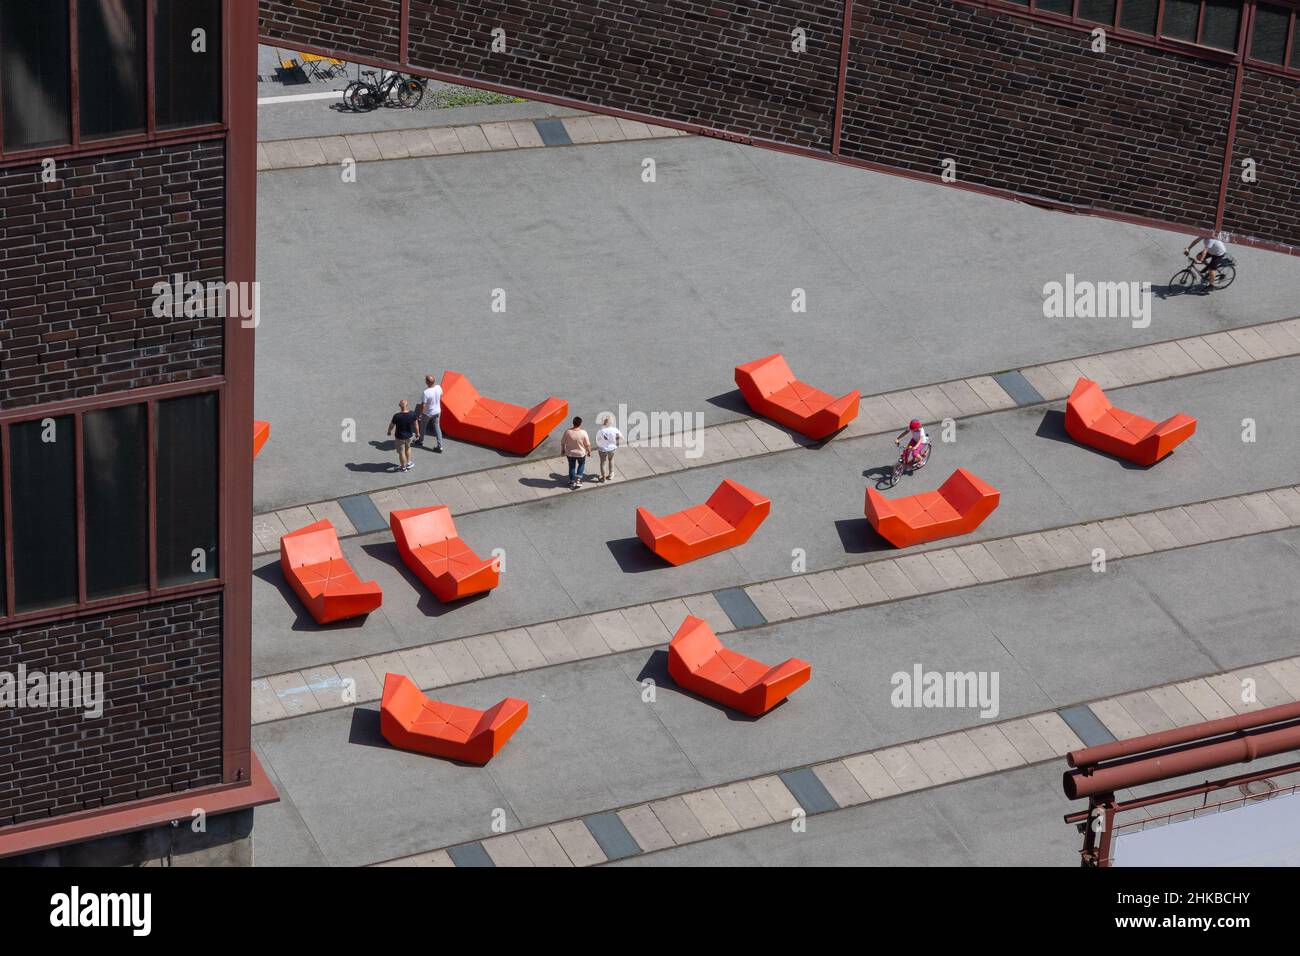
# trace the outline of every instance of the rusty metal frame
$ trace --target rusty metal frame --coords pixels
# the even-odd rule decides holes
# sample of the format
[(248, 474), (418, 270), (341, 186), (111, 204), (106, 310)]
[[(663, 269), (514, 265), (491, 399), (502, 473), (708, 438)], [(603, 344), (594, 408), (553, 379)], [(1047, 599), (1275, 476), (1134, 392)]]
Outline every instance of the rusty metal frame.
[[(1214, 229), (1216, 234), (1222, 233), (1226, 210), (1227, 197), (1232, 168), (1238, 119), (1245, 73), (1246, 55), (1253, 26), (1256, 5), (1254, 0), (1248, 0), (1243, 6), (1235, 68), (1234, 84), (1225, 147), (1220, 189)], [(1206, 7), (1202, 2), (1202, 14)]]

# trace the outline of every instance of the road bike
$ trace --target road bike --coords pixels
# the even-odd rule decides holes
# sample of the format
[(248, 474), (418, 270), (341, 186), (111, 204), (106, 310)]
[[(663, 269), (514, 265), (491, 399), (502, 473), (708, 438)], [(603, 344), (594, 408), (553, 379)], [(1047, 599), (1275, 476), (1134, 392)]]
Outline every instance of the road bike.
[(352, 81), (345, 89), (342, 100), (352, 110), (358, 112), (369, 112), (385, 104), (405, 108), (415, 108), (422, 100), (426, 91), (427, 81), (421, 78), (392, 73), (377, 82), (373, 79), (377, 71), (363, 71), (363, 77), (371, 77)]
[[(1208, 278), (1209, 266), (1197, 262), (1193, 257), (1187, 256), (1188, 266), (1174, 276), (1170, 285), (1180, 292), (1189, 292), (1199, 288), (1210, 289)], [(1221, 290), (1232, 284), (1236, 277), (1236, 264), (1229, 256), (1224, 256), (1216, 270), (1215, 282), (1212, 287), (1215, 290)]]

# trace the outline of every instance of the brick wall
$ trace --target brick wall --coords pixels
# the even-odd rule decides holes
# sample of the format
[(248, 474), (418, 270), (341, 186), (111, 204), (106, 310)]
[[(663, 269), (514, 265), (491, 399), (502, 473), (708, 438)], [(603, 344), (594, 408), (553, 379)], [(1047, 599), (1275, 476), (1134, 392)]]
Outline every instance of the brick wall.
[(323, 48), (361, 53), (372, 58), (396, 61), (399, 55), (400, 29), (400, 0), (263, 0), (259, 2), (259, 34), (263, 37), (287, 40), (290, 47), (296, 41)]
[[(602, 105), (825, 150), (830, 149), (842, 27), (842, 9), (837, 0), (600, 0), (483, 0), (474, 4), (431, 0), (412, 0), (409, 46), (412, 64)], [(506, 30), (507, 53), (491, 53), (492, 29), (499, 26)], [(792, 31), (798, 26), (807, 32), (807, 52), (792, 52)]]
[(841, 153), (899, 168), (939, 174), (943, 158), (955, 158), (960, 180), (1098, 209), (1184, 223), (1213, 224), (1234, 79), (1231, 68), (1111, 40), (1104, 56), (1089, 52), (1090, 35), (943, 0), (873, 0), (855, 5)]
[(0, 708), (0, 827), (221, 782), (222, 750), (221, 597), (209, 595), (172, 603), (82, 618), (63, 623), (0, 632), (0, 672), (15, 673), (20, 661), (31, 671), (103, 671), (105, 704), (101, 719), (84, 718), (78, 710)]
[(57, 183), (41, 183), (39, 164), (0, 170), (0, 399), (0, 409), (202, 377), (220, 373), (223, 364), (221, 318), (156, 318), (152, 313), (154, 283), (179, 272), (196, 281), (221, 280), (224, 270), (225, 151), (222, 141), (170, 146), (59, 162)]
[[(1300, 80), (1248, 69), (1244, 78), (1223, 229), (1237, 235), (1264, 236), (1300, 247)], [(1247, 157), (1256, 161), (1257, 182), (1249, 184), (1242, 181), (1241, 161)]]

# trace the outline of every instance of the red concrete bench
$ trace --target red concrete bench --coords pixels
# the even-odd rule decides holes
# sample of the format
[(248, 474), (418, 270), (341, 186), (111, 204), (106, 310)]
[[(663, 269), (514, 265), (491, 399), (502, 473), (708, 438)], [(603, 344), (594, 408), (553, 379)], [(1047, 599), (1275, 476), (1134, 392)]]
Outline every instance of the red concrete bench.
[(270, 426), (269, 422), (261, 421), (254, 421), (253, 426), (253, 457), (256, 458), (269, 438), (270, 430)]
[(735, 367), (735, 381), (752, 410), (814, 440), (820, 440), (843, 428), (857, 416), (861, 394), (856, 390), (837, 398), (796, 379), (783, 356), (779, 353)]
[(999, 506), (1000, 492), (964, 469), (959, 468), (935, 491), (889, 500), (868, 485), (864, 512), (872, 526), (879, 534), (896, 547), (902, 548), (942, 538), (971, 533)]
[(499, 583), (500, 576), (495, 558), (481, 559), (458, 535), (449, 509), (445, 505), (424, 508), (394, 511), (390, 513), (390, 527), (403, 561), (440, 601), (449, 602), (494, 589)]
[(724, 647), (706, 622), (693, 616), (688, 616), (669, 644), (669, 672), (675, 682), (688, 690), (754, 717), (760, 716), (770, 710), (810, 679), (812, 665), (799, 659), (789, 659), (775, 668)]
[(446, 371), (442, 380), (441, 427), (445, 435), (523, 455), (535, 449), (568, 415), (568, 402), (551, 396), (532, 408), (525, 408), (481, 396), (466, 377), (453, 371)]
[(382, 601), (382, 592), (376, 581), (362, 582), (343, 556), (334, 527), (328, 520), (322, 520), (282, 536), (280, 541), (281, 567), (285, 577), (317, 623), (323, 624), (364, 615), (379, 607)]
[(1066, 404), (1066, 431), (1075, 441), (1141, 465), (1151, 466), (1168, 455), (1196, 431), (1197, 420), (1185, 414), (1179, 414), (1159, 423), (1113, 406), (1097, 382), (1080, 377)]
[(770, 513), (770, 500), (726, 478), (704, 505), (698, 505), (660, 518), (643, 507), (636, 510), (636, 529), (638, 537), (649, 549), (673, 565), (679, 565), (745, 543)]
[(401, 749), (482, 765), (495, 756), (528, 716), (528, 703), (521, 699), (505, 698), (486, 712), (433, 700), (424, 695), (410, 679), (403, 675), (386, 673), (381, 703), (381, 733), (390, 744)]

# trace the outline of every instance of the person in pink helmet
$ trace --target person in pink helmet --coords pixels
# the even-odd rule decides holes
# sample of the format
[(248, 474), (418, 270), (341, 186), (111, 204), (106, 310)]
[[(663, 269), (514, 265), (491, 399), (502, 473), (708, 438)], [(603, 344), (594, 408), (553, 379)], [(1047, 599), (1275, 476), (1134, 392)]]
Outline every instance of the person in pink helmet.
[(930, 442), (920, 420), (913, 419), (906, 428), (895, 439), (896, 447), (900, 444), (904, 437), (908, 437), (908, 442), (903, 452), (904, 468), (911, 468), (916, 455), (921, 446)]

